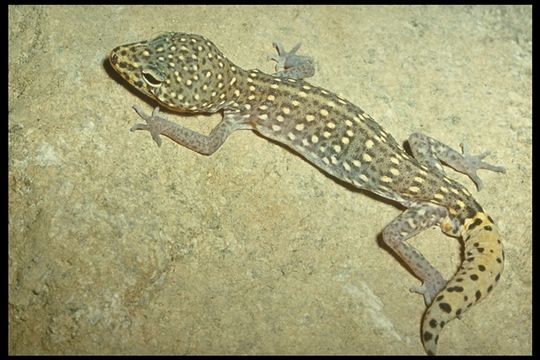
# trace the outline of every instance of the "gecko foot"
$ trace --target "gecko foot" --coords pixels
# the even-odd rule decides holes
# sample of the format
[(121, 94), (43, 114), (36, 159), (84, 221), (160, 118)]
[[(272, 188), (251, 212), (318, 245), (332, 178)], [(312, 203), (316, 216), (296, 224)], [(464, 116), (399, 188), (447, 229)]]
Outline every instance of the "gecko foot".
[(421, 286), (417, 287), (410, 288), (410, 291), (413, 292), (418, 293), (423, 295), (426, 305), (429, 306), (432, 302), (434, 298), (445, 286), (448, 282), (440, 275), (435, 278), (424, 282)]
[(463, 167), (462, 171), (468, 175), (475, 183), (479, 191), (483, 187), (483, 183), (481, 179), (477, 175), (476, 171), (480, 169), (484, 169), (493, 171), (498, 172), (505, 173), (506, 169), (501, 166), (497, 166), (487, 163), (481, 160), (488, 156), (492, 152), (487, 151), (479, 155), (472, 155), (468, 153), (466, 149), (466, 145), (462, 143), (460, 145), (462, 149), (462, 154), (464, 161)]
[(153, 139), (157, 144), (160, 148), (162, 141), (160, 137), (161, 131), (161, 124), (164, 119), (158, 116), (159, 112), (159, 107), (157, 107), (153, 110), (152, 115), (147, 115), (141, 107), (137, 105), (133, 105), (133, 108), (142, 119), (146, 121), (146, 124), (135, 124), (129, 131), (144, 130), (149, 131)]
[(312, 57), (300, 55), (296, 54), (302, 43), (298, 43), (291, 51), (287, 52), (281, 44), (274, 42), (273, 45), (279, 55), (270, 57), (270, 59), (276, 61), (275, 71), (276, 70), (275, 76), (301, 79), (313, 76), (315, 72), (315, 70)]

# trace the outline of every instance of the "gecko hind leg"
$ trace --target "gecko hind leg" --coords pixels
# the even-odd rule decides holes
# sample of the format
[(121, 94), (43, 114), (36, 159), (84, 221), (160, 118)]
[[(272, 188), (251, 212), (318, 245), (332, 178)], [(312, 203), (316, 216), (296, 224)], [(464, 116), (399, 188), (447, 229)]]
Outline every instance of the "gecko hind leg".
[(448, 218), (448, 212), (445, 208), (432, 204), (425, 203), (413, 205), (387, 225), (383, 231), (383, 240), (409, 267), (417, 277), (421, 279), (423, 283), (421, 287), (410, 288), (411, 291), (423, 294), (426, 305), (430, 305), (434, 297), (443, 289), (447, 282), (436, 268), (417, 250), (412, 246), (406, 243), (405, 241), (431, 226), (440, 224)]
[(491, 152), (485, 152), (479, 155), (472, 155), (467, 153), (465, 145), (461, 144), (462, 150), (462, 155), (448, 146), (428, 136), (418, 133), (410, 134), (409, 141), (408, 139), (414, 158), (420, 162), (428, 166), (441, 175), (445, 174), (440, 161), (442, 161), (456, 170), (469, 176), (476, 185), (478, 190), (482, 190), (483, 183), (477, 174), (477, 170), (482, 169), (505, 173), (506, 169), (501, 166), (497, 166), (481, 161)]

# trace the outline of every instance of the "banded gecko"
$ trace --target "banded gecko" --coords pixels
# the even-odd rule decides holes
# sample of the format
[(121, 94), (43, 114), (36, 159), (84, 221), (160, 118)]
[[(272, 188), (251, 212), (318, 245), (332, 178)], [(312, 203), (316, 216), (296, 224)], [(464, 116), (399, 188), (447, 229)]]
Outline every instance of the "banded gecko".
[[(315, 72), (311, 57), (296, 55), (299, 45), (287, 53), (280, 44), (274, 44), (278, 52), (275, 75), (270, 75), (257, 70), (244, 70), (227, 59), (211, 41), (200, 35), (170, 32), (153, 39), (119, 46), (112, 50), (109, 59), (113, 68), (134, 87), (168, 109), (188, 114), (223, 112), (223, 119), (207, 136), (176, 124), (160, 116), (158, 106), (149, 116), (137, 104), (132, 107), (146, 123), (134, 125), (131, 130), (147, 130), (159, 147), (163, 135), (192, 150), (205, 155), (213, 154), (234, 130), (251, 129), (263, 136), (283, 144), (326, 173), (357, 188), (369, 191), (401, 204), (407, 209), (382, 230), (383, 240), (423, 283), (410, 290), (422, 294), (427, 307), (421, 326), (421, 337), (427, 354), (435, 354), (440, 332), (447, 323), (462, 314), (492, 291), (499, 279), (503, 268), (504, 254), (499, 231), (493, 220), (474, 199), (467, 189), (445, 175), (441, 161), (470, 177), (480, 190), (482, 183), (476, 172), (479, 168), (505, 173), (505, 168), (482, 162), (487, 153), (475, 156), (460, 153), (434, 139), (418, 133), (413, 134), (408, 138), (412, 156), (389, 134), (362, 109), (332, 92), (302, 80)], [(405, 241), (433, 225), (438, 225), (445, 234), (464, 239), (464, 260), (455, 274), (448, 282), (420, 252)]]

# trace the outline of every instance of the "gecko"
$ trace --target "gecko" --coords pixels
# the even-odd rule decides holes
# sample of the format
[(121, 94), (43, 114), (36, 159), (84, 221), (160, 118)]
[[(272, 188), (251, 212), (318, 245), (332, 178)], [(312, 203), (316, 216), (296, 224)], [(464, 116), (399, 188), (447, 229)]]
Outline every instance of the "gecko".
[[(267, 74), (257, 69), (245, 70), (232, 62), (206, 37), (191, 33), (168, 32), (151, 39), (119, 46), (110, 51), (109, 60), (112, 68), (132, 86), (158, 103), (150, 115), (137, 105), (132, 106), (145, 123), (136, 124), (130, 129), (148, 131), (159, 147), (162, 135), (200, 154), (210, 155), (217, 151), (231, 133), (237, 130), (252, 130), (266, 138), (281, 143), (325, 173), (356, 188), (374, 193), (402, 206), (406, 209), (382, 230), (383, 241), (412, 271), (422, 282), (421, 286), (409, 289), (422, 295), (427, 308), (421, 322), (421, 340), (427, 354), (436, 355), (439, 335), (446, 324), (455, 318), (459, 318), (472, 306), (488, 295), (499, 281), (503, 269), (504, 253), (500, 232), (492, 217), (488, 215), (467, 189), (456, 181), (446, 176), (442, 163), (469, 176), (480, 191), (483, 184), (477, 173), (478, 168), (505, 173), (505, 167), (491, 165), (483, 160), (490, 152), (470, 156), (462, 144), (462, 153), (426, 135), (414, 133), (408, 137), (409, 153), (369, 115), (359, 107), (335, 93), (303, 80), (313, 75), (315, 66), (312, 58), (296, 54), (300, 44), (287, 53), (281, 44), (273, 43), (277, 51), (275, 74)], [(419, 251), (406, 241), (431, 226), (439, 226), (444, 234), (463, 239), (463, 259), (456, 273), (448, 281)], [(160, 115), (159, 106), (184, 114), (222, 113), (222, 120), (207, 136), (170, 121)]]

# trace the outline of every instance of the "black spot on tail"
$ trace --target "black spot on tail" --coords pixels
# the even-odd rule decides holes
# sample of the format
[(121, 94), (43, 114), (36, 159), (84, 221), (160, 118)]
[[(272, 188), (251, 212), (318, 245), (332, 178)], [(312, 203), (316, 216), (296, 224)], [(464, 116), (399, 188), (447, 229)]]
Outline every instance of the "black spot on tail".
[(445, 303), (440, 303), (439, 305), (440, 309), (447, 313), (450, 313), (452, 310), (451, 306), (449, 305), (451, 304)]
[(426, 331), (424, 333), (424, 341), (430, 341), (433, 337), (433, 336), (430, 332)]
[(477, 281), (479, 279), (478, 275), (474, 274), (472, 274), (471, 276), (470, 274), (470, 279), (474, 281)]
[(482, 295), (480, 291), (478, 290), (475, 294), (476, 300), (478, 301), (481, 297)]
[(478, 226), (482, 223), (482, 220), (478, 218), (477, 218), (469, 225), (468, 230), (470, 231), (477, 227)]
[(429, 325), (433, 328), (435, 328), (437, 325), (437, 321), (435, 319), (431, 319), (433, 320), (430, 320)]
[(485, 266), (483, 265), (478, 265), (478, 269), (483, 272), (484, 271), (486, 270)]

